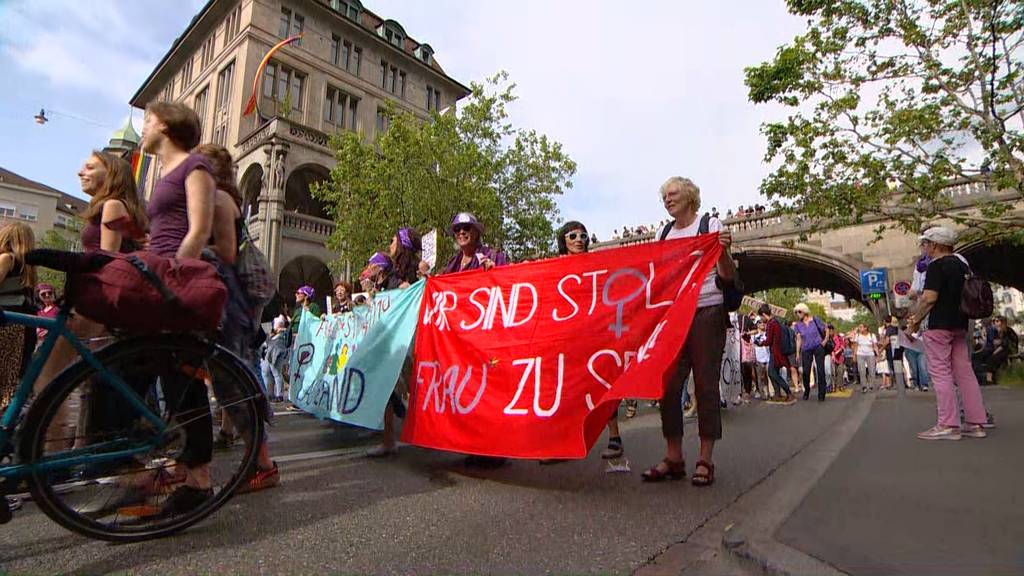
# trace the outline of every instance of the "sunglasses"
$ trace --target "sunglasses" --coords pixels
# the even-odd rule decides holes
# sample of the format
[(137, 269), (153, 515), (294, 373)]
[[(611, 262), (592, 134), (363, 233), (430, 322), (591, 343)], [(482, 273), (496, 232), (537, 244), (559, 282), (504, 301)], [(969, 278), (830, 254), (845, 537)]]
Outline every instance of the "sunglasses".
[(461, 225), (456, 225), (453, 229), (455, 233), (466, 232), (470, 232), (473, 228), (473, 226), (466, 224), (459, 224)]
[(54, 293), (50, 291), (44, 291), (39, 293), (40, 298), (41, 297), (53, 297)]
[(572, 241), (581, 240), (587, 241), (589, 238), (588, 234), (581, 232), (571, 232), (565, 235), (567, 239)]

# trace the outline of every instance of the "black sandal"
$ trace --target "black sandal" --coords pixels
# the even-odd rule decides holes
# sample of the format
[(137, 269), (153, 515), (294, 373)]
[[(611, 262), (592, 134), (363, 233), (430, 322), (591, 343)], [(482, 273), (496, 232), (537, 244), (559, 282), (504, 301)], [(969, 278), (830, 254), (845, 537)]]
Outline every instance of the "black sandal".
[[(707, 461), (699, 460), (695, 466), (695, 471), (691, 479), (692, 485), (700, 487), (709, 486), (714, 483), (715, 477), (715, 466)], [(703, 473), (699, 471), (702, 467), (707, 471)]]
[(663, 471), (656, 465), (650, 468), (641, 474), (643, 482), (659, 482), (667, 480), (681, 480), (686, 478), (686, 472), (685, 461), (675, 462), (666, 458), (662, 461), (666, 466), (667, 470)]

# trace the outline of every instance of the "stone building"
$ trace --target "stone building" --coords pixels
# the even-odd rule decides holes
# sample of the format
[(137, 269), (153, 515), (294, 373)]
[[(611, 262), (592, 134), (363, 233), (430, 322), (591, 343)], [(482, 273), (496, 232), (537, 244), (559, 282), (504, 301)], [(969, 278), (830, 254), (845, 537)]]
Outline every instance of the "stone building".
[(0, 226), (8, 222), (16, 221), (25, 223), (31, 227), (38, 243), (42, 240), (47, 232), (51, 230), (55, 231), (67, 240), (70, 248), (77, 249), (81, 226), (81, 221), (78, 215), (87, 206), (87, 201), (67, 194), (39, 182), (34, 181), (8, 170), (0, 167)]
[[(387, 128), (386, 102), (427, 121), (433, 111), (442, 111), (470, 93), (468, 88), (446, 74), (436, 59), (430, 45), (413, 39), (398, 22), (376, 15), (356, 0), (210, 0), (198, 13), (129, 102), (140, 109), (155, 100), (181, 101), (196, 109), (203, 123), (203, 140), (224, 145), (234, 155), (250, 231), (278, 274), (280, 294), (288, 296), (302, 283), (312, 283), (320, 296), (330, 290), (331, 276), (326, 264), (339, 258), (325, 247), (325, 241), (335, 228), (322, 206), (308, 191), (311, 184), (327, 178), (334, 161), (328, 145), (330, 133), (353, 130), (368, 138)], [(277, 51), (259, 79), (256, 70), (270, 48), (284, 38), (302, 33), (301, 40)], [(244, 108), (255, 87), (262, 111), (243, 117)], [(159, 173), (159, 167), (151, 173), (147, 191)]]

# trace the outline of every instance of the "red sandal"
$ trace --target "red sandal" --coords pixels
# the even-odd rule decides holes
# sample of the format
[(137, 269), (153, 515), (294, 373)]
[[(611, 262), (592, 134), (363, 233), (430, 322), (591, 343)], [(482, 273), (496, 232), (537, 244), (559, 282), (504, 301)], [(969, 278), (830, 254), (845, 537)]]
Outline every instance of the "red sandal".
[(686, 478), (686, 472), (685, 461), (676, 462), (665, 458), (662, 462), (665, 464), (667, 469), (663, 471), (657, 466), (653, 466), (641, 474), (643, 482), (659, 482), (667, 480), (681, 480)]
[[(707, 461), (699, 460), (695, 466), (695, 471), (691, 479), (691, 483), (695, 486), (702, 487), (709, 486), (714, 483), (715, 477), (715, 466)], [(707, 472), (705, 473), (698, 471), (702, 466)]]

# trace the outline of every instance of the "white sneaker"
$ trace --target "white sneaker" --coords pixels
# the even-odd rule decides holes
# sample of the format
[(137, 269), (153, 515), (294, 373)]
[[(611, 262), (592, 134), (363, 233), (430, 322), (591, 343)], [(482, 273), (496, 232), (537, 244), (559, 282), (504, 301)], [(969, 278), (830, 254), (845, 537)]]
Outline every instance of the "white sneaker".
[(983, 438), (987, 437), (987, 434), (981, 425), (969, 424), (963, 424), (961, 427), (960, 432), (962, 436), (974, 438)]
[(944, 427), (937, 425), (926, 431), (917, 434), (917, 438), (924, 440), (961, 440), (961, 432), (959, 428)]
[(390, 448), (383, 445), (379, 445), (365, 452), (366, 458), (382, 458), (392, 456), (397, 454), (397, 446), (391, 447)]

